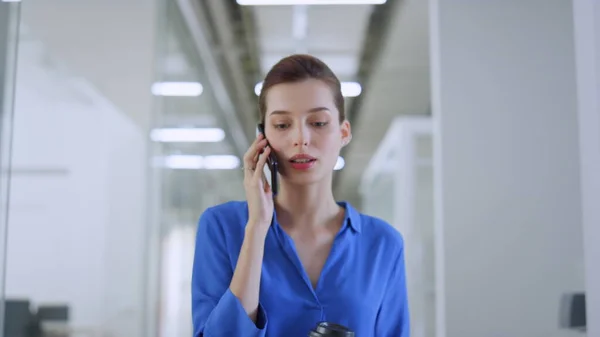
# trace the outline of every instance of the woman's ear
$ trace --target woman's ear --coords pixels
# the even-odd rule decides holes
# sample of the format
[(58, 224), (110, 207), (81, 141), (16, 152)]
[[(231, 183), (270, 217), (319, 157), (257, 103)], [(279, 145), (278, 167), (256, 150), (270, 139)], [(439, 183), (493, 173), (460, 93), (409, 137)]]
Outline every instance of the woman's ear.
[(352, 138), (351, 127), (350, 122), (346, 120), (344, 120), (341, 125), (341, 127), (342, 147), (343, 147), (349, 144)]

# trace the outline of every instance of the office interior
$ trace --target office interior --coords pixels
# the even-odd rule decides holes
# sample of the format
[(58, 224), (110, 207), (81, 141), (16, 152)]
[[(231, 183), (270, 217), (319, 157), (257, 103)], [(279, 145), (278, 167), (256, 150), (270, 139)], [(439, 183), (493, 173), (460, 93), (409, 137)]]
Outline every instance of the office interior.
[(1, 0), (0, 5), (0, 327), (4, 337), (57, 336), (150, 337), (192, 336), (190, 282), (197, 221), (204, 208), (227, 201), (245, 199), (240, 159), (256, 135), (257, 97), (267, 70), (282, 57), (295, 53), (308, 53), (323, 59), (340, 78), (353, 133), (353, 142), (342, 150), (334, 171), (335, 198), (351, 202), (358, 210), (384, 219), (404, 235), (412, 337), (548, 336), (600, 336), (600, 27), (600, 2), (593, 0), (336, 0), (22, 0)]

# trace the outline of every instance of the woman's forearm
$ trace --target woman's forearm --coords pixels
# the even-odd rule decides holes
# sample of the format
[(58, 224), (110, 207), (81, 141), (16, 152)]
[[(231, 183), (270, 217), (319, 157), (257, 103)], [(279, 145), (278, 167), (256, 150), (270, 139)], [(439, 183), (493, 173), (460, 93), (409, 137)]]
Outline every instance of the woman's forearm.
[(260, 283), (266, 234), (255, 228), (263, 228), (266, 226), (255, 226), (254, 224), (248, 223), (246, 227), (244, 240), (242, 245), (230, 286), (231, 291), (240, 301), (246, 312), (253, 321), (256, 322), (259, 302)]

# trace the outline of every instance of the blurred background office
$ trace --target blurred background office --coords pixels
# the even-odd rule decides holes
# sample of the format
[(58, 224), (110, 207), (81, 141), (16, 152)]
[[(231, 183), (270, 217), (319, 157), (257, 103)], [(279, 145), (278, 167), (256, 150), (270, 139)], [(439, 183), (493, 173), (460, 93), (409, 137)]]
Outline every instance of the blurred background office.
[(244, 197), (240, 159), (254, 137), (261, 80), (277, 59), (293, 53), (311, 53), (327, 62), (342, 81), (354, 137), (338, 158), (334, 181), (335, 197), (352, 202), (359, 210), (387, 220), (405, 236), (412, 337), (544, 336), (600, 336), (600, 29), (600, 2), (593, 0), (323, 0), (1, 0), (0, 5), (0, 325), (4, 337), (49, 336), (156, 337), (191, 337), (190, 278), (197, 219), (207, 206)]

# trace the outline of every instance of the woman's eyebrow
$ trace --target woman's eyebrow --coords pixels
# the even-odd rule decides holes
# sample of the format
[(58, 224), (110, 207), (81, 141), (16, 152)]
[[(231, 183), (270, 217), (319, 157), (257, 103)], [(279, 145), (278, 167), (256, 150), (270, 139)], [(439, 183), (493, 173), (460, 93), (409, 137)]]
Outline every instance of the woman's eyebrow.
[[(326, 107), (316, 107), (308, 110), (308, 112), (312, 113), (322, 111), (329, 111), (330, 113), (330, 109)], [(269, 115), (281, 115), (290, 114), (290, 112), (289, 111), (281, 110), (275, 110), (271, 112), (270, 111)]]

